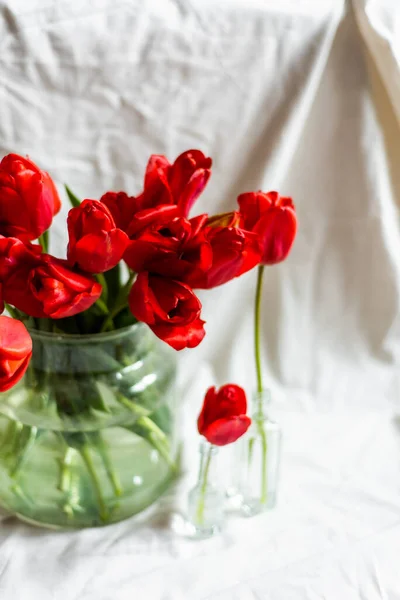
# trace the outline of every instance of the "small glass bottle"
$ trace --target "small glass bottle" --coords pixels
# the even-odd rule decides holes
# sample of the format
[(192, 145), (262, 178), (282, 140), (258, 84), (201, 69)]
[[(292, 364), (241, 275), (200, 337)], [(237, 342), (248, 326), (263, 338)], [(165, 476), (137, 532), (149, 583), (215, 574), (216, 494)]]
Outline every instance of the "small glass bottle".
[(269, 389), (262, 392), (255, 392), (253, 399), (253, 407), (252, 424), (246, 434), (239, 442), (239, 454), (237, 495), (241, 513), (246, 516), (253, 516), (268, 509), (272, 509), (276, 505), (281, 445), (281, 430), (278, 424), (267, 417), (267, 410), (271, 397)]
[(219, 532), (223, 523), (224, 517), (224, 491), (218, 480), (217, 462), (216, 457), (218, 451), (217, 447), (204, 441), (200, 446), (200, 464), (198, 480), (194, 488), (189, 492), (188, 501), (188, 522), (192, 526), (191, 537), (200, 538), (205, 538), (213, 536)]

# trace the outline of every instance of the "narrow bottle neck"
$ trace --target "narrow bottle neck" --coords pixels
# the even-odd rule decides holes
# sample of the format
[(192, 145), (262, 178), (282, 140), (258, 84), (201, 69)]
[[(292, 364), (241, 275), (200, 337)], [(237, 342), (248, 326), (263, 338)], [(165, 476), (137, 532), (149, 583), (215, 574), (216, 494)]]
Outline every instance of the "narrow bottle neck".
[(218, 453), (218, 448), (212, 445), (207, 442), (202, 442), (199, 449), (200, 455), (200, 461), (198, 481), (201, 486), (206, 481), (211, 481), (215, 479), (216, 475), (216, 456)]
[(253, 395), (252, 408), (252, 414), (253, 420), (260, 421), (268, 419), (268, 411), (271, 401), (271, 393), (269, 389), (267, 389), (260, 392), (256, 391)]

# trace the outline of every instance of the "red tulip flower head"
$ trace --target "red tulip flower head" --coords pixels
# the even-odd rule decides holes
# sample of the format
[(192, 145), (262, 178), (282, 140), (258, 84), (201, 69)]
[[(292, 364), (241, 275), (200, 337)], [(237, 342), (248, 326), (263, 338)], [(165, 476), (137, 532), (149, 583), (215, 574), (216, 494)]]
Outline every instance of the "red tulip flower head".
[(90, 273), (101, 273), (111, 269), (121, 260), (129, 240), (125, 232), (117, 228), (111, 213), (105, 204), (95, 200), (84, 200), (79, 207), (72, 208), (68, 215), (68, 231), (69, 235), (68, 252), (68, 261), (72, 266), (76, 265), (83, 270)]
[(170, 217), (166, 219), (164, 210), (159, 216), (156, 210), (151, 209), (141, 212), (152, 214), (154, 218), (148, 225), (135, 235), (135, 239), (131, 241), (125, 254), (124, 258), (129, 267), (136, 272), (148, 271), (152, 273), (169, 277), (184, 282), (195, 276), (199, 277), (207, 272), (212, 263), (212, 250), (203, 230), (203, 226), (207, 219), (207, 215), (202, 215), (188, 220), (183, 217)]
[(205, 334), (204, 327), (204, 321), (200, 320), (201, 303), (188, 285), (175, 280), (143, 272), (138, 275), (136, 280), (132, 287), (129, 298), (129, 304), (132, 314), (139, 320), (148, 324), (157, 337), (164, 341), (176, 350), (180, 350), (187, 347), (191, 348), (197, 346), (202, 340)]
[(233, 384), (226, 384), (217, 391), (215, 387), (210, 387), (206, 394), (201, 412), (198, 418), (198, 430), (212, 445), (223, 446), (234, 442), (246, 432), (251, 423), (251, 419), (246, 415), (247, 407), (247, 401), (245, 392), (240, 386)]
[(260, 248), (259, 237), (256, 233), (242, 229), (242, 215), (238, 212), (231, 212), (209, 218), (205, 223), (202, 232), (211, 249), (211, 264), (207, 270), (193, 272), (187, 281), (194, 288), (209, 289), (226, 283), (236, 277), (240, 276), (258, 265), (260, 261)]
[(169, 163), (165, 156), (159, 155), (151, 155), (146, 170), (143, 195), (144, 209), (165, 204), (177, 205), (180, 215), (187, 217), (192, 206), (205, 187), (211, 174), (212, 160), (204, 155), (200, 150), (188, 150), (179, 155), (173, 164)]
[(286, 259), (294, 241), (297, 229), (297, 221), (294, 204), (290, 197), (281, 197), (278, 192), (252, 192), (242, 194), (238, 197), (238, 201), (245, 228), (258, 234), (261, 242), (262, 254), (261, 264), (270, 265), (278, 263)]
[(184, 152), (171, 164), (164, 155), (152, 155), (149, 160), (146, 169), (143, 192), (137, 196), (129, 196), (124, 192), (107, 192), (99, 200), (108, 207), (115, 221), (116, 225), (128, 234), (130, 238), (134, 240), (134, 234), (137, 230), (138, 222), (134, 222), (137, 216), (139, 220), (139, 226), (143, 212), (153, 209), (160, 209), (160, 217), (162, 210), (174, 207), (173, 216), (180, 216), (187, 217), (192, 206), (205, 187), (211, 174), (212, 159), (208, 158), (199, 150), (190, 150)]
[(0, 234), (19, 238), (24, 241), (28, 241), (36, 239), (50, 227), (54, 215), (59, 212), (61, 205), (57, 191), (53, 182), (48, 173), (41, 170), (30, 160), (15, 154), (9, 154), (0, 161)]
[(16, 384), (23, 376), (29, 364), (30, 359), (32, 355), (32, 340), (25, 326), (22, 322), (6, 316), (0, 316), (0, 392), (4, 392)]
[(72, 270), (69, 266), (67, 261), (55, 258), (49, 255), (44, 255), (37, 257), (31, 256), (29, 261), (24, 261), (7, 280), (3, 288), (4, 300), (18, 309), (33, 317), (58, 319), (72, 316), (84, 311), (94, 304), (100, 296), (102, 291), (102, 286), (89, 275)]

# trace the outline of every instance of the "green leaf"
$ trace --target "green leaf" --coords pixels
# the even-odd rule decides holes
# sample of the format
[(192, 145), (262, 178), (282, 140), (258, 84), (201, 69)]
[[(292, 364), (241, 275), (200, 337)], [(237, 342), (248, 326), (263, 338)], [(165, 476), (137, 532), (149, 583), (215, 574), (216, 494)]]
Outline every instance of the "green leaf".
[(104, 277), (107, 283), (108, 295), (107, 303), (110, 307), (114, 306), (121, 286), (120, 278), (121, 274), (121, 267), (119, 262), (115, 267), (104, 273)]
[(105, 302), (100, 298), (99, 298), (93, 306), (94, 309), (98, 309), (98, 314), (102, 314), (107, 315), (109, 314), (109, 310)]
[(5, 308), (11, 317), (17, 319), (19, 318), (17, 310), (9, 304), (5, 303)]
[(107, 304), (108, 300), (108, 285), (105, 277), (103, 273), (99, 273), (95, 275), (95, 277), (98, 282), (102, 287), (102, 292), (101, 297), (103, 301)]
[(67, 185), (65, 185), (65, 189), (68, 196), (70, 202), (73, 207), (79, 207), (81, 203), (81, 202), (79, 199), (71, 190)]
[(131, 310), (127, 307), (128, 308), (123, 309), (114, 319), (115, 328), (117, 329), (127, 327), (132, 325), (136, 323), (138, 321), (137, 320), (130, 311)]

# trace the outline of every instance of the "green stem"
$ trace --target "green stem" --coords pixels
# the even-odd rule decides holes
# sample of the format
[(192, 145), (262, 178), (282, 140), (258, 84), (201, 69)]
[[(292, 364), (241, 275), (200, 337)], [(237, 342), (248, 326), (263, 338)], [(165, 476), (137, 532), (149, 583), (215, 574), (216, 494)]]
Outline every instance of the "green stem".
[(107, 306), (105, 302), (101, 299), (103, 298), (97, 298), (99, 299), (95, 302), (95, 306), (98, 308), (99, 312), (103, 314), (104, 315), (109, 315), (109, 311)]
[(79, 450), (80, 453), (84, 461), (92, 482), (96, 495), (99, 508), (99, 514), (102, 521), (104, 522), (108, 520), (108, 512), (103, 498), (102, 491), (100, 484), (92, 459), (89, 449), (88, 445), (83, 445)]
[(44, 253), (46, 253), (48, 252), (49, 232), (47, 229), (38, 239), (39, 243), (42, 247)]
[(157, 435), (152, 432), (148, 434), (147, 440), (160, 455), (168, 465), (171, 470), (176, 475), (178, 471), (178, 465), (172, 460), (169, 449)]
[(114, 491), (114, 494), (118, 497), (122, 495), (123, 490), (119, 479), (117, 474), (114, 470), (113, 466), (108, 453), (106, 445), (100, 431), (96, 439), (96, 446), (104, 465), (107, 475), (112, 486)]
[(122, 310), (128, 306), (128, 296), (135, 274), (134, 272), (130, 272), (130, 275), (128, 280), (125, 284), (120, 290), (113, 307), (110, 312), (108, 316), (103, 323), (100, 332), (104, 332), (113, 327), (113, 320)]
[(262, 289), (264, 269), (264, 265), (258, 266), (257, 283), (255, 301), (254, 337), (256, 369), (257, 381), (257, 391), (261, 394), (263, 390), (262, 371), (261, 357), (260, 321)]
[(201, 484), (199, 502), (198, 502), (196, 518), (198, 524), (201, 525), (204, 523), (205, 499), (207, 488), (209, 471), (210, 467), (213, 450), (213, 446), (211, 444), (208, 449), (207, 456), (204, 463), (201, 464), (200, 474)]
[(148, 440), (164, 459), (172, 470), (177, 473), (178, 467), (171, 457), (170, 451), (170, 447), (168, 438), (162, 430), (147, 416), (143, 416), (137, 420), (137, 424), (148, 432)]
[[(15, 437), (18, 431), (22, 428), (22, 424), (13, 420), (11, 420), (8, 425), (3, 438), (1, 441), (0, 451), (0, 455), (7, 455), (7, 453), (10, 453), (9, 448), (14, 443)], [(20, 426), (18, 429), (18, 424)]]
[[(257, 427), (260, 436), (262, 453), (261, 462), (261, 489), (260, 500), (261, 504), (265, 504), (267, 500), (267, 438), (264, 425), (265, 417), (262, 396), (264, 388), (262, 374), (261, 347), (261, 303), (264, 269), (264, 265), (260, 265), (258, 268), (256, 292), (255, 297), (254, 330), (254, 344), (257, 382), (257, 395), (258, 399), (257, 406)], [(251, 459), (252, 448), (249, 448), (249, 462)]]
[(71, 478), (71, 466), (73, 455), (73, 449), (67, 445), (62, 459), (60, 459), (60, 472), (58, 488), (61, 492), (66, 492), (70, 490)]
[(264, 425), (264, 420), (260, 420), (257, 424), (260, 435), (261, 441), (261, 448), (262, 452), (261, 463), (261, 490), (260, 501), (262, 505), (266, 504), (267, 500), (268, 493), (267, 466), (267, 438)]
[(169, 439), (160, 427), (150, 418), (148, 417), (149, 411), (136, 403), (133, 402), (121, 394), (117, 394), (118, 401), (138, 417), (135, 423), (140, 429), (145, 431), (146, 433), (145, 439), (157, 450), (174, 472), (177, 472), (178, 467), (171, 457), (170, 450)]
[(36, 439), (37, 435), (37, 428), (24, 425), (18, 437), (17, 446), (16, 450), (17, 454), (15, 462), (13, 466), (9, 471), (10, 477), (15, 478), (23, 464), (29, 451), (33, 445)]
[[(103, 273), (99, 273), (95, 275), (96, 280), (102, 285), (102, 293), (101, 297), (106, 304), (107, 304), (108, 298), (108, 287), (106, 279)], [(108, 314), (108, 309), (107, 312)]]
[[(138, 404), (130, 400), (120, 393), (116, 393), (116, 399), (124, 406), (133, 413), (140, 417), (148, 415), (150, 411)], [(160, 430), (162, 434), (163, 432)]]

